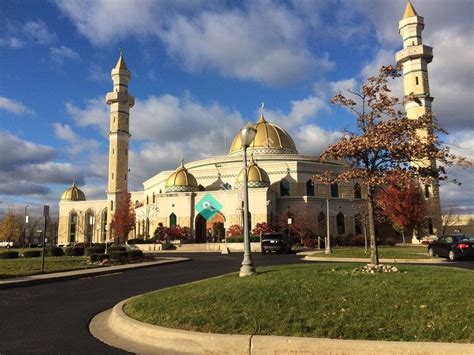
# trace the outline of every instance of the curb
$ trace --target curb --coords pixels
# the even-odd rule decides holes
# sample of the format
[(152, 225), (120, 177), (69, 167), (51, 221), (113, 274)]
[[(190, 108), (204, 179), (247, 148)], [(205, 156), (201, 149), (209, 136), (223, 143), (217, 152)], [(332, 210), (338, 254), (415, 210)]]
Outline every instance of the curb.
[(142, 323), (127, 316), (123, 311), (123, 305), (132, 298), (122, 301), (112, 308), (95, 316), (89, 325), (89, 329), (93, 336), (107, 344), (127, 351), (142, 354), (287, 354), (299, 354), (303, 355), (318, 354), (354, 354), (358, 355), (399, 354), (421, 355), (438, 354), (474, 354), (474, 344), (458, 343), (412, 342), (358, 340), (342, 340), (332, 339), (276, 336), (234, 335), (206, 333), (173, 329)]
[[(444, 260), (420, 259), (387, 259), (383, 258), (378, 260), (381, 263), (393, 263), (397, 264), (397, 263), (420, 264), (447, 264), (448, 262)], [(353, 258), (331, 257), (325, 257), (305, 256), (304, 259), (306, 261), (315, 261), (338, 262), (356, 262), (367, 263), (371, 260), (367, 258)]]
[(191, 260), (192, 259), (181, 257), (160, 257), (161, 260), (150, 262), (144, 262), (135, 264), (106, 267), (102, 267), (69, 271), (34, 275), (14, 278), (9, 278), (0, 280), (0, 290), (18, 287), (21, 287), (54, 282), (70, 280), (104, 275), (124, 271), (138, 269), (160, 265), (177, 263)]

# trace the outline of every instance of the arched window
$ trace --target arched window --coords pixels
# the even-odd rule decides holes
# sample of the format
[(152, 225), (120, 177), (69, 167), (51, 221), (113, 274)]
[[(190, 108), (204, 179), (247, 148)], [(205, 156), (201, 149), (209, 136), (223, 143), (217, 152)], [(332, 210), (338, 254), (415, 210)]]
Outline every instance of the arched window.
[(92, 211), (91, 210), (87, 210), (85, 214), (85, 218), (84, 223), (85, 224), (84, 229), (85, 233), (84, 234), (84, 242), (89, 243), (91, 243), (93, 238), (93, 223), (94, 215)]
[(345, 232), (345, 218), (343, 213), (341, 212), (339, 212), (336, 217), (337, 231), (337, 232), (339, 235), (343, 235)]
[(424, 192), (425, 198), (429, 198), (430, 196), (430, 186), (427, 184), (425, 184), (424, 187)]
[(75, 211), (71, 211), (69, 217), (69, 235), (68, 242), (70, 243), (74, 243), (76, 242), (77, 222), (77, 214)]
[(280, 195), (283, 196), (289, 196), (290, 194), (290, 184), (288, 180), (284, 179), (280, 181)]
[(331, 197), (339, 197), (339, 193), (338, 184), (336, 183), (332, 183), (330, 187)]
[(311, 179), (306, 182), (306, 196), (313, 196), (315, 195), (314, 190), (314, 183), (312, 179)]
[(148, 206), (149, 202), (149, 197), (150, 196), (146, 195), (146, 203)]
[(357, 199), (361, 199), (361, 188), (360, 184), (356, 183), (354, 186), (354, 198)]
[(318, 235), (321, 236), (326, 236), (327, 232), (326, 220), (326, 216), (324, 212), (320, 212), (318, 215), (317, 219), (318, 225)]
[(355, 232), (356, 236), (359, 235), (361, 235), (363, 232), (363, 228), (362, 219), (360, 214), (356, 214), (354, 217), (355, 223)]
[(176, 227), (177, 223), (177, 218), (175, 214), (173, 213), (171, 213), (169, 217), (169, 223), (170, 227)]
[(106, 239), (106, 235), (107, 229), (106, 231), (107, 221), (107, 211), (105, 208), (102, 212), (101, 217), (101, 241), (105, 241)]

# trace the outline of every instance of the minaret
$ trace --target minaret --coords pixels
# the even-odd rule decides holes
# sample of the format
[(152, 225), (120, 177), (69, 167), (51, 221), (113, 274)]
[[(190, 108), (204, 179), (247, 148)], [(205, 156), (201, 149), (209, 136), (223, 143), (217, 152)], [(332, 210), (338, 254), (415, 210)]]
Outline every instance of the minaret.
[(134, 97), (128, 94), (128, 85), (131, 75), (124, 61), (122, 51), (120, 51), (120, 55), (115, 68), (111, 70), (111, 75), (114, 85), (112, 92), (107, 93), (106, 98), (106, 102), (111, 108), (110, 116), (109, 139), (109, 158), (108, 181), (107, 195), (108, 203), (107, 224), (110, 224), (111, 220), (122, 194), (128, 192), (128, 154), (130, 134), (129, 131), (129, 114), (130, 108), (134, 106)]
[[(418, 100), (405, 100), (405, 111), (409, 119), (417, 119), (423, 115), (431, 112), (433, 98), (430, 93), (428, 74), (428, 64), (433, 60), (433, 51), (431, 47), (422, 44), (422, 32), (424, 28), (424, 18), (417, 14), (410, 1), (408, 1), (402, 20), (399, 21), (399, 32), (403, 39), (403, 49), (396, 54), (396, 59), (398, 64), (403, 64), (403, 73), (404, 93), (405, 97), (409, 96)], [(427, 229), (429, 234), (438, 234), (441, 230), (441, 213), (438, 180), (432, 184), (422, 186), (423, 194), (426, 200), (427, 218)], [(436, 168), (436, 161), (427, 157), (426, 159), (412, 162), (412, 166), (431, 167)], [(426, 138), (430, 132), (426, 130), (418, 132), (422, 138)]]

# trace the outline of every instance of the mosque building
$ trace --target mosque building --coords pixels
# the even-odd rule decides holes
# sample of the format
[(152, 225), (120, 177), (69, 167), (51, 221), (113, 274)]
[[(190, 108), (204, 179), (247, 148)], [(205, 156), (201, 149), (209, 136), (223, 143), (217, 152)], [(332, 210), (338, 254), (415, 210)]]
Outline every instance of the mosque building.
[[(257, 133), (247, 152), (250, 158), (247, 169), (248, 175), (250, 227), (254, 228), (257, 223), (265, 222), (275, 225), (283, 214), (297, 215), (303, 213), (314, 221), (315, 233), (325, 236), (328, 210), (330, 235), (361, 235), (363, 227), (359, 208), (365, 194), (365, 188), (358, 181), (328, 185), (312, 181), (314, 176), (329, 170), (338, 173), (349, 166), (343, 161), (331, 161), (321, 162), (318, 156), (300, 155), (292, 138), (283, 128), (266, 120), (263, 111), (255, 125)], [(131, 192), (136, 214), (135, 236), (150, 236), (160, 223), (168, 227), (178, 226), (190, 228), (193, 241), (197, 243), (206, 241), (206, 231), (219, 223), (226, 229), (233, 225), (241, 225), (242, 216), (243, 150), (240, 139), (240, 132), (236, 132), (228, 154), (186, 163), (182, 160), (174, 171), (163, 171), (143, 182), (143, 191)], [(130, 108), (134, 106), (134, 97), (129, 94), (128, 86), (131, 76), (121, 53), (117, 63), (111, 74), (114, 85), (113, 91), (106, 95), (106, 103), (111, 106), (109, 138), (109, 160), (107, 200), (88, 200), (75, 183), (62, 194), (59, 206), (59, 221), (58, 244), (63, 245), (81, 242), (102, 242), (110, 239), (109, 227), (118, 202), (128, 190), (128, 160)], [(406, 102), (407, 117), (414, 119), (431, 109), (432, 98), (429, 93), (427, 65), (432, 59), (432, 48), (422, 44), (421, 35), (423, 20), (408, 2), (403, 19), (399, 22), (399, 31), (403, 38), (403, 49), (397, 53), (397, 61), (404, 64), (404, 95), (414, 94), (420, 99), (421, 105)], [(425, 187), (425, 196), (429, 207), (430, 233), (435, 234), (438, 228), (435, 222), (439, 220), (439, 192), (435, 184)], [(206, 206), (218, 206), (210, 218), (206, 213)], [(414, 162), (420, 164), (435, 164), (435, 162)]]

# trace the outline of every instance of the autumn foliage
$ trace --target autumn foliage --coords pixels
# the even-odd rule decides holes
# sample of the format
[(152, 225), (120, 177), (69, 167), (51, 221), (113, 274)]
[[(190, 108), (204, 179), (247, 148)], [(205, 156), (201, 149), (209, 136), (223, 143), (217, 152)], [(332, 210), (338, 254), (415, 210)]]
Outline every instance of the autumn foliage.
[(113, 216), (110, 226), (111, 230), (111, 234), (117, 244), (126, 240), (130, 231), (134, 229), (135, 223), (135, 211), (131, 202), (131, 197), (130, 193), (125, 193), (117, 203), (117, 207)]
[(422, 193), (419, 187), (412, 182), (407, 185), (402, 185), (395, 183), (391, 183), (388, 187), (384, 187), (377, 192), (376, 201), (381, 213), (389, 220), (395, 230), (401, 233), (403, 238), (403, 242), (405, 245), (405, 231), (410, 228), (414, 228), (423, 222), (425, 211)]
[(0, 239), (4, 240), (9, 241), (19, 242), (22, 235), (23, 231), (22, 217), (14, 212), (14, 211), (10, 209), (3, 218), (0, 224)]
[(255, 227), (252, 231), (252, 235), (253, 235), (259, 236), (261, 232), (263, 234), (267, 233), (271, 233), (275, 231), (274, 230), (273, 227), (269, 224), (265, 222), (261, 223), (257, 223)]
[(227, 233), (229, 237), (235, 237), (242, 236), (243, 234), (243, 232), (241, 226), (234, 224), (229, 227)]

